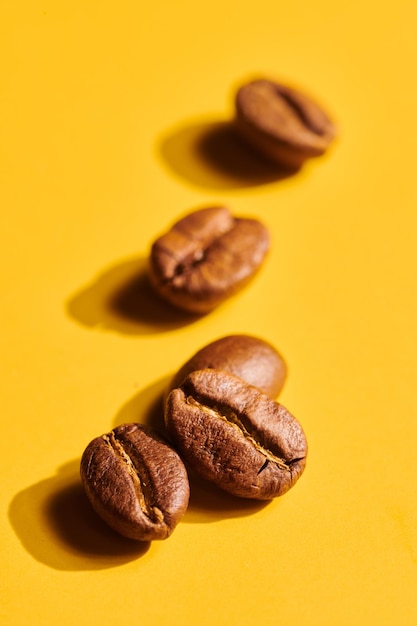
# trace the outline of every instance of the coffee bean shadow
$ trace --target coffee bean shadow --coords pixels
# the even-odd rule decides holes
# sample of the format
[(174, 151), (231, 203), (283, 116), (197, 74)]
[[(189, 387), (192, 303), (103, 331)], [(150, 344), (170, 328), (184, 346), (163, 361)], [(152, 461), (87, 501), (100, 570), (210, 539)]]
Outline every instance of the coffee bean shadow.
[[(201, 478), (188, 467), (187, 469), (190, 483), (190, 500), (188, 508), (181, 523), (202, 523), (214, 522), (227, 518), (235, 518), (256, 513), (267, 505), (268, 501), (257, 501), (235, 497), (225, 492), (208, 481)], [(164, 401), (167, 389), (173, 375), (172, 373), (137, 393), (120, 408), (113, 421), (113, 428), (124, 423), (135, 422), (143, 423), (152, 427), (172, 445), (164, 423)]]
[(275, 183), (295, 175), (299, 171), (285, 169), (268, 161), (250, 148), (238, 135), (232, 121), (217, 120), (186, 122), (173, 128), (160, 137), (157, 143), (157, 154), (170, 171), (180, 178), (196, 186), (216, 190), (221, 190), (225, 191)]
[(79, 459), (60, 467), (56, 475), (41, 481), (19, 492), (13, 499), (9, 508), (9, 518), (14, 529), (24, 548), (38, 561), (54, 569), (72, 571), (97, 570), (115, 567), (139, 558), (147, 552), (150, 546), (149, 542), (138, 542), (124, 538), (109, 528), (94, 512), (85, 494), (79, 478)]
[(166, 439), (169, 440), (164, 421), (164, 398), (166, 390), (172, 377), (172, 373), (162, 378), (150, 385), (142, 389), (130, 398), (120, 409), (115, 416), (112, 423), (111, 429), (126, 423), (138, 422), (150, 426)]
[(103, 331), (113, 331), (127, 335), (139, 335), (157, 333), (168, 331), (190, 324), (198, 320), (201, 316), (184, 313), (173, 308), (157, 296), (150, 283), (147, 270), (147, 259), (139, 257), (124, 260), (104, 270), (69, 298), (65, 305), (67, 314), (73, 319), (84, 326)]

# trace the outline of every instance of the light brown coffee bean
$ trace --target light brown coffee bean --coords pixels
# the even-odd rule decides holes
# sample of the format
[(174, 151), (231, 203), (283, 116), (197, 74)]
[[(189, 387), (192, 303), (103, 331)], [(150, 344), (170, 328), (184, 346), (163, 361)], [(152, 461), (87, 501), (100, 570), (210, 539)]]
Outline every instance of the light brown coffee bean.
[(203, 314), (209, 312), (246, 285), (260, 268), (269, 249), (269, 233), (265, 226), (255, 219), (233, 217), (227, 207), (209, 207), (192, 212), (175, 223), (170, 229), (153, 243), (150, 256), (150, 279), (157, 293), (176, 308), (192, 313)]
[(295, 484), (305, 468), (307, 451), (307, 442), (301, 425), (283, 406), (273, 401), (255, 387), (232, 375), (218, 370), (207, 369), (192, 372), (168, 397), (165, 412), (166, 425), (174, 444), (184, 460), (193, 470), (233, 495), (248, 498), (267, 500), (285, 493)]
[(237, 92), (235, 102), (236, 113), (235, 117), (236, 127), (243, 138), (262, 155), (285, 168), (298, 169), (307, 159), (323, 155), (329, 147), (336, 135), (335, 125), (321, 107), (308, 96), (297, 90), (270, 80), (256, 79), (242, 86)]
[(149, 427), (134, 423), (119, 426), (109, 433), (95, 439), (88, 445), (81, 459), (81, 478), (87, 495), (94, 509), (107, 524), (123, 536), (140, 541), (149, 541), (168, 538), (187, 509), (189, 498), (189, 486), (187, 473), (184, 465), (178, 454)]
[(256, 387), (273, 399), (277, 397), (283, 386), (286, 378), (287, 368), (283, 358), (270, 343), (260, 338), (243, 334), (237, 334), (223, 337), (212, 342), (197, 351), (178, 371), (173, 378), (169, 386), (169, 391), (180, 386), (183, 380), (193, 371), (205, 369), (213, 369), (222, 370), (241, 378), (248, 383)]

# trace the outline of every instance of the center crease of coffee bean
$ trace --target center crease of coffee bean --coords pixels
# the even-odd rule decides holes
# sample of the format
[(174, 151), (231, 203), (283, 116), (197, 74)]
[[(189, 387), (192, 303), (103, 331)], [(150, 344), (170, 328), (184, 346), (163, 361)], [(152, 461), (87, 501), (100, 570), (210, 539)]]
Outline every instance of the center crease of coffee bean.
[(191, 271), (200, 264), (205, 261), (206, 256), (205, 251), (200, 251), (194, 254), (192, 258), (186, 261), (183, 261), (176, 266), (174, 274), (172, 278), (174, 279), (179, 276), (181, 276)]
[(313, 121), (307, 114), (299, 104), (286, 93), (279, 91), (279, 95), (282, 99), (288, 106), (294, 117), (297, 118), (300, 123), (300, 127), (304, 123), (308, 130), (313, 133), (320, 135), (324, 135), (324, 130), (313, 123)]
[(158, 507), (148, 504), (145, 494), (148, 490), (150, 496), (150, 490), (147, 486), (146, 482), (139, 476), (139, 470), (135, 465), (130, 457), (126, 452), (122, 445), (117, 439), (113, 431), (108, 435), (104, 435), (103, 439), (118, 457), (124, 462), (129, 473), (132, 479), (141, 510), (153, 523), (160, 523), (164, 521), (164, 517), (162, 512)]
[(266, 459), (258, 473), (262, 471), (266, 468), (268, 461), (275, 463), (281, 469), (287, 471), (291, 471), (289, 464), (283, 459), (275, 455), (259, 443), (256, 439), (247, 429), (237, 414), (230, 410), (221, 412), (220, 410), (215, 407), (210, 407), (200, 402), (191, 396), (188, 396), (186, 400), (188, 404), (193, 406), (212, 416), (222, 420), (232, 427), (233, 427), (261, 453)]

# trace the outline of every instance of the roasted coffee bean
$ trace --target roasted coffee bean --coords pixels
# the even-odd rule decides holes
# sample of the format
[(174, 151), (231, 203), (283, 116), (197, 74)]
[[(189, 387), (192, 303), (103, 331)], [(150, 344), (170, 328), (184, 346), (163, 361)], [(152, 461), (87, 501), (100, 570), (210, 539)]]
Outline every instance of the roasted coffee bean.
[(156, 292), (173, 306), (191, 313), (203, 314), (209, 312), (248, 283), (259, 269), (269, 249), (269, 234), (265, 226), (255, 219), (233, 217), (227, 207), (211, 207), (194, 211), (175, 223), (170, 230), (157, 239), (152, 245), (150, 257), (150, 278)]
[(225, 336), (210, 343), (195, 353), (178, 371), (173, 378), (169, 386), (169, 391), (179, 386), (182, 382), (191, 372), (208, 368), (222, 370), (241, 378), (248, 383), (256, 387), (273, 399), (277, 397), (283, 386), (286, 378), (287, 368), (283, 358), (271, 344), (260, 338), (243, 334)]
[(235, 101), (236, 113), (236, 127), (246, 141), (264, 156), (285, 168), (298, 169), (307, 159), (324, 154), (336, 135), (335, 125), (321, 107), (306, 95), (294, 89), (270, 80), (257, 79), (242, 86), (237, 92)]
[(168, 538), (187, 509), (189, 498), (189, 486), (187, 472), (181, 459), (173, 449), (148, 427), (135, 423), (119, 426), (109, 433), (95, 439), (86, 447), (81, 462), (81, 478), (88, 497), (94, 509), (107, 524), (122, 535), (131, 539), (147, 541)]
[(165, 410), (165, 422), (174, 444), (184, 460), (193, 470), (233, 495), (248, 498), (267, 500), (285, 493), (295, 484), (305, 468), (307, 449), (307, 442), (301, 425), (283, 406), (273, 401), (255, 387), (232, 375), (218, 370), (208, 369), (192, 372), (182, 383), (179, 388), (172, 390), (167, 399)]

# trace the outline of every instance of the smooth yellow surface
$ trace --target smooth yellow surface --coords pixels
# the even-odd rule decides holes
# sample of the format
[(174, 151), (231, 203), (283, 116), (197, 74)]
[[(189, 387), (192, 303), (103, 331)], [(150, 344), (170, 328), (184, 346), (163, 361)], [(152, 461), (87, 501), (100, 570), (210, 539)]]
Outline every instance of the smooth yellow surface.
[[(412, 0), (391, 2), (315, 0), (198, 3), (193, 1), (2, 0), (0, 13), (1, 83), (0, 113), (1, 283), (1, 473), (2, 479), (0, 623), (19, 626), (145, 624), (356, 626), (406, 626), (417, 623), (417, 421), (416, 380), (417, 310), (416, 277), (417, 11)], [(84, 501), (78, 478), (79, 457), (90, 440), (124, 421), (159, 421), (155, 407), (169, 375), (196, 350), (215, 338), (237, 331), (268, 338), (286, 358), (290, 374), (280, 400), (304, 424), (310, 448), (307, 470), (291, 492), (266, 506), (237, 501), (210, 490), (194, 489), (188, 512), (169, 540), (144, 546), (122, 541), (98, 522)], [(236, 215), (256, 215), (271, 229), (272, 250), (263, 269), (247, 289), (208, 316), (190, 322), (150, 304), (140, 276), (153, 238), (186, 211), (211, 203), (226, 203)], [(255, 163), (238, 163), (232, 173), (217, 149), (204, 159), (198, 151), (199, 140), (217, 135), (232, 114), (234, 89), (245, 79), (260, 72), (301, 87), (321, 101), (338, 122), (341, 137), (327, 156), (310, 163), (297, 176), (277, 181)]]

